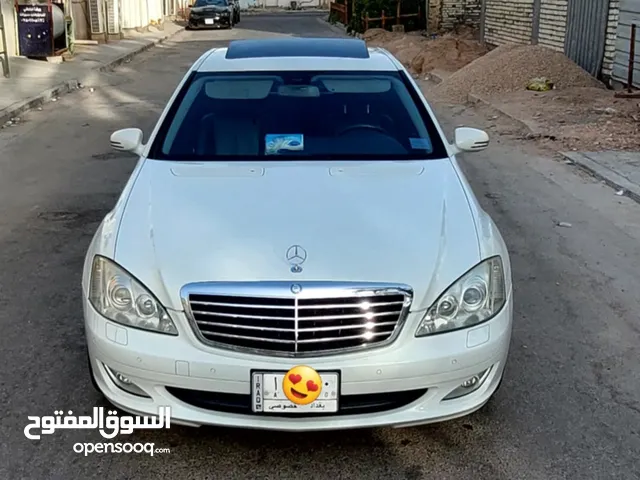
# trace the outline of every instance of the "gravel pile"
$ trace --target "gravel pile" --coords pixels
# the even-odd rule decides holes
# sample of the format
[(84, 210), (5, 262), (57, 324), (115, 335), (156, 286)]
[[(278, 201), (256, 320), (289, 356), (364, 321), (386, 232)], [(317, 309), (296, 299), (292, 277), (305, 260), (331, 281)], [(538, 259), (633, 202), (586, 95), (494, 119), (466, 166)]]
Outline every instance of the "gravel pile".
[(606, 87), (573, 62), (563, 54), (538, 45), (515, 45), (511, 44), (498, 47), (485, 55), (475, 60), (454, 73), (434, 89), (434, 93), (438, 96), (438, 100), (458, 103), (466, 101), (469, 93), (474, 93), (484, 97), (490, 97), (502, 93), (523, 90), (531, 79), (539, 77), (546, 77), (559, 89), (574, 87)]

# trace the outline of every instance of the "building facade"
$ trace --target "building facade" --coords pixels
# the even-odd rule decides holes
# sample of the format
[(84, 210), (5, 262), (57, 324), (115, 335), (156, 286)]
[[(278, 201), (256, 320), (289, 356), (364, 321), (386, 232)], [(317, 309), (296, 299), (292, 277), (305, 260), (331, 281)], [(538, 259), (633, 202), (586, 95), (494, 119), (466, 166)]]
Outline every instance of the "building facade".
[[(66, 6), (70, 9), (73, 20), (74, 35), (77, 40), (95, 40), (99, 42), (104, 42), (121, 39), (130, 30), (145, 31), (151, 26), (163, 28), (164, 18), (178, 14), (181, 5), (186, 6), (187, 0), (64, 0)], [(17, 34), (15, 4), (14, 0), (0, 0), (3, 16), (6, 40), (6, 48), (9, 56), (20, 56)], [(0, 53), (4, 50), (5, 46), (0, 44)], [(0, 35), (0, 43), (2, 43), (2, 35)]]

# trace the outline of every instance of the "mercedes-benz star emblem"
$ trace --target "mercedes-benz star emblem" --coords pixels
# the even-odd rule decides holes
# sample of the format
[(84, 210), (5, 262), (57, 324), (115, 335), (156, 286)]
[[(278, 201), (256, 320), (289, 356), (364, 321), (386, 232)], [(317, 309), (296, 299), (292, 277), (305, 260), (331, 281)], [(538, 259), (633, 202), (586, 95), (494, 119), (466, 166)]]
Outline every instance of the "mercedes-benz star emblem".
[(302, 271), (301, 265), (306, 261), (307, 256), (307, 252), (302, 246), (298, 245), (293, 245), (286, 251), (286, 259), (291, 266), (291, 271), (294, 273), (298, 273)]
[(301, 285), (297, 284), (293, 284), (291, 287), (291, 291), (293, 294), (297, 294), (301, 292), (302, 290), (302, 289)]

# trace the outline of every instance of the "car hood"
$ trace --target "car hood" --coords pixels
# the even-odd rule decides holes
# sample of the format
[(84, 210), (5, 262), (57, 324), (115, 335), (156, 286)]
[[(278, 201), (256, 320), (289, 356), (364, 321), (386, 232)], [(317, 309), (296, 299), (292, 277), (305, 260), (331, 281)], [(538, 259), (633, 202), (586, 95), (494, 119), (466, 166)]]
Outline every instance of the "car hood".
[(191, 13), (201, 14), (204, 13), (219, 13), (228, 12), (227, 7), (221, 6), (209, 5), (211, 6), (196, 7), (192, 7), (191, 9)]
[[(253, 164), (182, 163), (146, 160), (140, 170), (123, 212), (116, 243), (115, 260), (145, 285), (169, 308), (181, 309), (180, 290), (186, 283), (213, 281), (358, 281), (404, 283), (414, 288), (413, 310), (429, 307), (426, 303), (480, 260), (477, 233), (469, 205), (455, 170), (449, 159), (414, 162), (394, 162), (327, 164), (311, 164), (307, 162), (275, 163), (266, 167)], [(293, 273), (285, 255), (292, 245), (301, 245), (308, 253), (301, 272)]]

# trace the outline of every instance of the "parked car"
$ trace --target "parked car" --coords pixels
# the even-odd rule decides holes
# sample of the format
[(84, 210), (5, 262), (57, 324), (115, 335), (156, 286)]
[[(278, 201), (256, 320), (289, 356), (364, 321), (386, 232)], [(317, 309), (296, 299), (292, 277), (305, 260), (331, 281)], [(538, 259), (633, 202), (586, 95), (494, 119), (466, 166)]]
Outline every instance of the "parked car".
[(236, 14), (234, 9), (234, 5), (231, 0), (196, 0), (194, 4), (190, 5), (190, 9), (187, 29), (214, 28), (232, 28), (235, 23)]
[(232, 41), (228, 48), (215, 48), (200, 56), (177, 87), (146, 142), (139, 128), (122, 129), (110, 135), (113, 149), (135, 154), (139, 160), (117, 203), (98, 228), (86, 255), (81, 285), (90, 372), (95, 386), (113, 405), (138, 414), (156, 415), (160, 406), (170, 406), (172, 423), (297, 431), (416, 425), (447, 420), (470, 414), (487, 403), (502, 383), (512, 331), (512, 280), (508, 250), (494, 222), (480, 206), (459, 165), (457, 154), (484, 150), (490, 143), (485, 131), (460, 126), (449, 143), (422, 92), (404, 66), (388, 52), (355, 39), (286, 38)]

